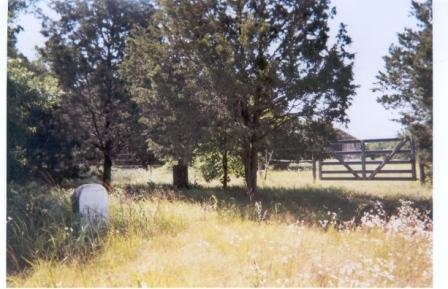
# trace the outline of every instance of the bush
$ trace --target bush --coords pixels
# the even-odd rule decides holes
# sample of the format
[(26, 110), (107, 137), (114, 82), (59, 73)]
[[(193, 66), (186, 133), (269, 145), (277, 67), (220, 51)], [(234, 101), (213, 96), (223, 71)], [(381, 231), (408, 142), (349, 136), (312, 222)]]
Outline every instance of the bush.
[[(198, 168), (202, 176), (207, 183), (215, 179), (219, 179), (221, 183), (224, 183), (224, 176), (223, 159), (222, 152), (216, 151), (211, 151), (207, 152), (201, 152), (194, 160), (194, 166)], [(226, 182), (230, 182), (230, 175), (234, 175), (236, 177), (242, 177), (244, 174), (244, 168), (240, 158), (239, 157), (228, 152), (227, 159), (228, 170), (227, 174), (227, 178)]]

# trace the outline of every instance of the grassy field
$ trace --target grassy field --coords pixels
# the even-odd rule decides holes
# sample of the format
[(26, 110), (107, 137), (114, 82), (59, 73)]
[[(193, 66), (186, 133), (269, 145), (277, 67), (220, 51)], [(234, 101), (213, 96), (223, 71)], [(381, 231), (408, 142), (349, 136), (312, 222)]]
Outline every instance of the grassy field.
[(181, 191), (172, 191), (170, 169), (162, 167), (151, 172), (140, 169), (120, 169), (113, 172), (115, 190), (111, 196), (111, 220), (107, 230), (92, 237), (81, 235), (76, 228), (76, 220), (68, 213), (69, 195), (73, 187), (49, 189), (48, 195), (60, 200), (59, 209), (66, 210), (64, 214), (45, 217), (50, 213), (43, 214), (40, 226), (52, 228), (41, 232), (12, 217), (7, 223), (16, 234), (20, 230), (33, 235), (28, 242), (23, 237), (13, 241), (19, 242), (9, 255), (12, 263), (20, 264), (20, 252), (29, 251), (25, 269), (11, 271), (8, 277), (8, 286), (15, 287), (166, 287), (214, 286), (223, 287), (335, 287), (432, 287), (432, 195), (430, 187), (422, 187), (416, 182), (313, 182), (309, 171), (270, 171), (266, 179), (259, 179), (260, 193), (254, 200), (250, 201), (242, 194), (242, 179), (233, 178), (227, 190), (220, 189), (218, 182), (205, 183), (194, 169), (189, 172), (192, 189)]

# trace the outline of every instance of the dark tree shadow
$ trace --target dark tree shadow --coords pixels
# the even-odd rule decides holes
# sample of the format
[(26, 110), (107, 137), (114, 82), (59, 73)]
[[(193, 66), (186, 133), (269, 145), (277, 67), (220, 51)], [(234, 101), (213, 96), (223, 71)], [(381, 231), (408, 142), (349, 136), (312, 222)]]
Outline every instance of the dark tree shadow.
[(309, 224), (317, 224), (322, 220), (328, 220), (332, 213), (336, 213), (336, 222), (343, 222), (353, 220), (357, 224), (366, 211), (375, 213), (379, 203), (384, 210), (386, 219), (397, 213), (398, 209), (402, 204), (401, 200), (412, 202), (412, 206), (427, 214), (432, 220), (432, 199), (427, 200), (417, 199), (401, 195), (396, 195), (388, 197), (377, 197), (370, 195), (357, 194), (342, 188), (320, 188), (306, 187), (293, 189), (273, 187), (260, 189), (256, 197), (251, 200), (244, 194), (244, 188), (235, 186), (227, 188), (194, 186), (185, 190), (174, 190), (170, 185), (128, 185), (124, 187), (125, 194), (129, 197), (139, 199), (153, 197), (171, 200), (181, 200), (203, 204), (212, 204), (219, 210), (235, 210), (242, 217), (259, 220), (261, 212), (263, 219), (268, 219), (273, 216), (280, 220), (288, 222), (295, 222), (299, 220)]

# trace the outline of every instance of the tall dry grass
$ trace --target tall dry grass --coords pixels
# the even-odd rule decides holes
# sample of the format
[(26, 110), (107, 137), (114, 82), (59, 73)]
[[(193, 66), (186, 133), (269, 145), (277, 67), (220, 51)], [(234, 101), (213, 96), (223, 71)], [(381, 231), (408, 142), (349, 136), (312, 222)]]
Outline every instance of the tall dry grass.
[[(8, 285), (14, 287), (143, 287), (148, 286), (167, 287), (213, 286), (226, 287), (316, 287), (338, 286), (349, 287), (430, 287), (432, 283), (432, 257), (431, 187), (421, 187), (415, 182), (392, 183), (380, 182), (351, 183), (347, 182), (312, 182), (309, 172), (270, 171), (266, 180), (260, 179), (260, 195), (252, 202), (241, 195), (241, 179), (233, 179), (229, 190), (222, 190), (213, 183), (206, 184), (194, 170), (190, 171), (190, 179), (197, 184), (187, 191), (174, 191), (167, 185), (171, 180), (168, 168), (160, 168), (151, 172), (143, 170), (114, 170), (115, 191), (111, 197), (111, 217), (108, 229), (95, 239), (95, 246), (85, 252), (73, 250), (70, 240), (79, 238), (79, 233), (70, 230), (76, 221), (68, 217), (43, 224), (41, 228), (52, 225), (69, 234), (59, 235), (50, 230), (50, 234), (34, 235), (37, 244), (52, 236), (61, 246), (48, 247), (44, 254), (34, 251), (42, 249), (41, 245), (35, 247), (29, 242), (23, 242), (21, 249), (28, 245), (29, 257), (27, 268), (8, 275)], [(51, 194), (65, 199), (71, 189), (52, 189)], [(16, 250), (15, 258), (20, 259), (21, 252)], [(63, 209), (70, 204), (62, 202)], [(60, 252), (52, 256), (54, 249)]]

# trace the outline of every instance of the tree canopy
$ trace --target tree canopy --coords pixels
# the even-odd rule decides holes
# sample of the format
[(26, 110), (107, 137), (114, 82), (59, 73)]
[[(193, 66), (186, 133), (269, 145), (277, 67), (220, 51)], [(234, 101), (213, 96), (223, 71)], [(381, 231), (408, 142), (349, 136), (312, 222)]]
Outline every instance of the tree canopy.
[[(207, 179), (220, 178), (226, 188), (230, 174), (243, 175), (246, 183), (246, 193), (253, 197), (256, 193), (258, 159), (263, 152), (274, 147), (278, 154), (286, 146), (294, 147), (296, 157), (321, 159), (325, 154), (325, 146), (332, 134), (333, 122), (348, 122), (346, 111), (350, 105), (356, 89), (353, 79), (354, 54), (348, 50), (351, 40), (343, 23), (331, 38), (329, 23), (336, 13), (329, 0), (303, 1), (248, 0), (240, 1), (181, 1), (163, 0), (153, 3), (148, 0), (51, 0), (50, 5), (58, 15), (55, 19), (43, 15), (43, 35), (48, 39), (40, 50), (41, 60), (21, 66), (12, 61), (8, 80), (17, 83), (8, 92), (11, 106), (9, 130), (24, 124), (23, 132), (40, 124), (55, 131), (64, 128), (61, 136), (67, 143), (55, 138), (50, 142), (35, 143), (42, 147), (52, 142), (55, 152), (63, 151), (85, 164), (103, 161), (102, 180), (107, 189), (111, 187), (111, 169), (116, 156), (130, 155), (148, 164), (158, 158), (174, 162), (173, 181), (176, 187), (185, 187), (188, 183), (188, 166), (196, 161)], [(29, 87), (29, 98), (39, 109), (36, 118), (28, 117), (19, 98), (21, 86)], [(15, 34), (19, 28), (10, 21), (10, 42), (13, 48)], [(10, 7), (26, 8), (28, 2), (14, 0)], [(52, 122), (40, 121), (39, 117), (49, 119), (46, 115), (51, 115)], [(24, 122), (13, 123), (16, 118)]]
[(403, 124), (408, 130), (417, 140), (419, 144), (420, 156), (425, 162), (432, 162), (432, 128), (433, 118), (432, 114), (433, 82), (433, 76), (432, 67), (433, 63), (432, 44), (432, 0), (428, 0), (424, 2), (412, 1), (412, 14), (418, 21), (417, 29), (406, 28), (404, 32), (398, 34), (398, 44), (392, 44), (389, 49), (389, 54), (384, 57), (385, 66), (384, 70), (378, 72), (377, 81), (373, 90), (383, 94), (378, 98), (378, 102), (382, 104), (388, 109), (398, 109), (400, 112), (400, 117), (397, 121)]
[[(133, 66), (138, 73), (134, 73), (130, 80), (134, 85), (134, 91), (166, 101), (168, 93), (160, 93), (160, 86), (166, 91), (176, 95), (192, 87), (200, 88), (193, 93), (201, 103), (219, 103), (223, 113), (232, 119), (236, 125), (234, 129), (242, 149), (241, 156), (245, 168), (246, 192), (253, 195), (256, 190), (257, 157), (260, 142), (275, 129), (294, 119), (317, 120), (329, 123), (333, 121), (346, 121), (346, 111), (355, 92), (352, 70), (354, 55), (346, 50), (351, 41), (342, 23), (334, 44), (330, 44), (328, 21), (337, 12), (329, 6), (329, 1), (261, 1), (161, 1), (156, 19), (157, 24), (144, 31), (140, 31), (131, 43), (130, 57), (135, 54)], [(166, 70), (174, 74), (165, 74), (165, 78), (157, 78), (157, 74)], [(159, 61), (138, 61), (145, 56)], [(154, 45), (149, 47), (147, 40), (152, 38)], [(149, 85), (153, 88), (152, 92), (143, 89)], [(180, 111), (180, 106), (173, 105), (174, 111)], [(166, 69), (161, 63), (168, 65)]]
[(66, 96), (62, 104), (65, 110), (65, 118), (73, 120), (70, 129), (86, 149), (99, 151), (103, 158), (103, 182), (106, 187), (110, 186), (113, 156), (123, 148), (132, 131), (129, 127), (133, 113), (133, 109), (125, 83), (118, 75), (118, 65), (123, 61), (125, 43), (131, 29), (135, 26), (146, 26), (153, 9), (151, 4), (146, 1), (94, 0), (83, 1), (79, 0), (61, 1), (56, 0), (51, 2), (51, 7), (59, 14), (60, 18), (56, 20), (44, 17), (43, 35), (49, 38), (41, 52), (51, 68)]

